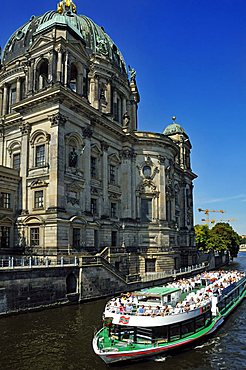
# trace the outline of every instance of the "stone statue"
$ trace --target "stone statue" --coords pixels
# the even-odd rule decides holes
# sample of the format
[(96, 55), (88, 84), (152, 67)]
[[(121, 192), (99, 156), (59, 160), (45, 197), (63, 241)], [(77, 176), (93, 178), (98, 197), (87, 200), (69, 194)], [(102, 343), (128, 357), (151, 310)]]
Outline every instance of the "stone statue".
[(69, 166), (71, 167), (75, 167), (77, 166), (78, 156), (75, 150), (75, 148), (73, 148), (69, 155)]
[(130, 81), (135, 82), (136, 82), (136, 73), (135, 69), (131, 68), (130, 64), (128, 67), (129, 68), (130, 76)]
[(125, 112), (123, 116), (123, 127), (125, 128), (129, 126), (130, 119), (130, 115), (129, 117), (128, 112)]

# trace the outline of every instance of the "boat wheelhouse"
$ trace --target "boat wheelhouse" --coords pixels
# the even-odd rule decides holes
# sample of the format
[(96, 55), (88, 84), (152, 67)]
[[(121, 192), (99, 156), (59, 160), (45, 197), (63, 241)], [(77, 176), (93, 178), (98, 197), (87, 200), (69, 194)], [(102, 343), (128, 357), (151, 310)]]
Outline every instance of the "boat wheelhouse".
[(190, 279), (179, 280), (162, 287), (156, 287), (145, 289), (112, 299), (106, 305), (104, 313), (104, 326), (95, 336), (93, 340), (93, 348), (95, 352), (104, 362), (109, 363), (127, 360), (135, 360), (162, 354), (167, 354), (172, 351), (192, 345), (212, 334), (224, 321), (229, 314), (241, 301), (245, 295), (245, 273), (237, 271), (215, 271), (196, 276)]

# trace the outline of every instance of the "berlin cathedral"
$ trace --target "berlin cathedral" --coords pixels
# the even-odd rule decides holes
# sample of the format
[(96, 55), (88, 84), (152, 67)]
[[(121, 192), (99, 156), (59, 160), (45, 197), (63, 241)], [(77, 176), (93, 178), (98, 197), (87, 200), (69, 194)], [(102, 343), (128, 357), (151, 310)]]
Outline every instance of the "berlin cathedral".
[(1, 55), (0, 78), (0, 254), (13, 256), (28, 253), (40, 256), (75, 255), (101, 255), (117, 269), (131, 273), (157, 272), (196, 264), (196, 252), (193, 222), (193, 181), (196, 177), (191, 168), (190, 159), (191, 144), (187, 134), (174, 117), (162, 133), (139, 131), (137, 115), (140, 99), (135, 70), (127, 65), (118, 47), (105, 31), (86, 16), (77, 14), (76, 5), (70, 0), (62, 0), (55, 9), (40, 16), (33, 16), (10, 37)]

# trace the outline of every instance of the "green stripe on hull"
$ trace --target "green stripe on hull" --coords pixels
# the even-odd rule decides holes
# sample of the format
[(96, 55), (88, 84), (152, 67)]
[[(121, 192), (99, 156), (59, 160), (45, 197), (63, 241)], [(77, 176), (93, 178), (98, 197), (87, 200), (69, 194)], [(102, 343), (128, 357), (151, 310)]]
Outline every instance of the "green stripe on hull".
[[(112, 342), (112, 339), (108, 337), (108, 329), (104, 328), (99, 331), (97, 335), (97, 341), (101, 342), (99, 338), (102, 338), (103, 342), (101, 348), (103, 350), (100, 355), (103, 360), (103, 356), (109, 355), (116, 358), (108, 361), (111, 362), (116, 362), (118, 357), (118, 361), (122, 361), (122, 357), (126, 354), (126, 358), (133, 359), (135, 353), (137, 358), (145, 356), (149, 357), (149, 356), (162, 353), (185, 345), (196, 341), (213, 333), (223, 323), (225, 319), (239, 304), (243, 299), (245, 297), (246, 291), (244, 290), (241, 295), (236, 301), (229, 305), (228, 309), (223, 309), (222, 313), (213, 318), (209, 325), (201, 329), (195, 333), (186, 336), (187, 337), (176, 340), (169, 342), (160, 343), (160, 341), (154, 345), (150, 343), (142, 343), (136, 342), (132, 343), (128, 343), (125, 341), (119, 341), (115, 338)], [(141, 353), (136, 353), (140, 351), (146, 352), (141, 355)], [(148, 350), (151, 351), (148, 355)]]

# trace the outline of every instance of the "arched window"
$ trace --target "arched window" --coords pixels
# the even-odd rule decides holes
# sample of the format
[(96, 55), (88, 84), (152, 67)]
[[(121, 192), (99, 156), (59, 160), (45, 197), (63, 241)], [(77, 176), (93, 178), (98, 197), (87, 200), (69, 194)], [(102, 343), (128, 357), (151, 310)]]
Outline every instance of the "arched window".
[(47, 59), (43, 59), (39, 64), (37, 68), (37, 88), (40, 89), (41, 89), (47, 86), (48, 84), (48, 70), (49, 64)]
[(76, 68), (75, 64), (71, 64), (70, 76), (69, 87), (70, 87), (72, 91), (77, 92), (77, 81), (78, 75), (77, 66)]
[(31, 167), (35, 167), (35, 168), (47, 166), (48, 162), (48, 146), (50, 139), (50, 135), (47, 133), (41, 130), (36, 130), (32, 135), (30, 139), (30, 142), (32, 150), (32, 163)]
[(114, 118), (117, 122), (122, 123), (123, 111), (122, 102), (122, 98), (119, 93), (115, 90), (112, 95), (113, 99), (112, 109), (112, 113)]

